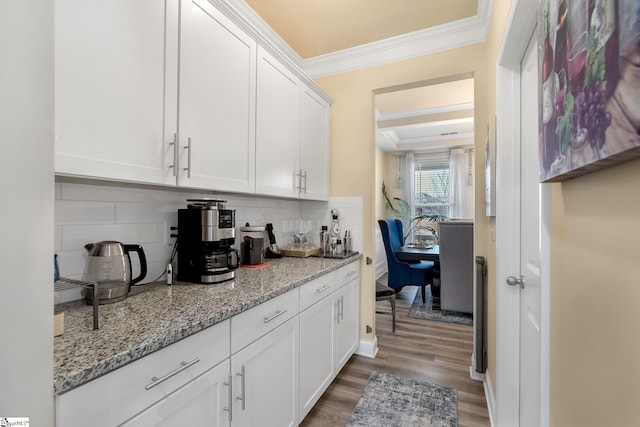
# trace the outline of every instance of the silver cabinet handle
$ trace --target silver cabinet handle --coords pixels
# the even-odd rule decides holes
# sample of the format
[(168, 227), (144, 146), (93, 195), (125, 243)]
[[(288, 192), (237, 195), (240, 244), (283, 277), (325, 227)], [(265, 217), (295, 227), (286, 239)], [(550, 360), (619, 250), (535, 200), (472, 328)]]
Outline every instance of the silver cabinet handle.
[(271, 321), (287, 312), (287, 309), (285, 309), (281, 311), (276, 311), (276, 313), (274, 315), (265, 317), (264, 320), (264, 322), (265, 324), (270, 322)]
[(305, 195), (307, 192), (307, 171), (305, 170), (303, 174), (301, 170), (301, 182), (303, 177), (304, 179), (304, 187), (302, 187), (302, 181), (301, 184), (301, 191), (304, 191)]
[(188, 142), (186, 148), (185, 146), (185, 150), (188, 150), (188, 163), (187, 168), (182, 169), (186, 171), (187, 171), (187, 177), (190, 178), (191, 176), (191, 162), (192, 154), (191, 137), (188, 137)]
[(236, 375), (241, 377), (241, 396), (237, 396), (236, 399), (241, 401), (242, 402), (241, 407), (242, 410), (245, 410), (246, 406), (245, 382), (245, 377), (246, 375), (245, 368), (244, 364), (241, 368), (241, 372), (236, 374)]
[(229, 416), (228, 418), (229, 422), (232, 422), (233, 402), (233, 396), (232, 387), (233, 375), (229, 373), (228, 377), (228, 381), (224, 382), (223, 384), (228, 387), (228, 407), (223, 407), (223, 410), (229, 412)]
[(294, 183), (293, 181), (294, 190), (297, 190), (299, 194), (301, 192), (302, 178), (302, 170), (296, 171), (294, 169)]
[(350, 272), (346, 273), (346, 277), (349, 277), (355, 274), (357, 274), (357, 270), (351, 270), (353, 271), (348, 271)]
[(189, 362), (182, 361), (179, 367), (173, 371), (159, 378), (154, 376), (151, 380), (153, 381), (146, 386), (145, 385), (145, 390), (149, 390), (174, 376), (201, 361), (197, 358)]
[(331, 288), (331, 286), (330, 285), (326, 285), (321, 288), (317, 289), (316, 293), (322, 293)]
[(340, 300), (338, 299), (335, 304), (336, 306), (336, 323), (339, 324), (340, 322)]
[(343, 321), (344, 319), (344, 297), (343, 295), (340, 299), (340, 311), (339, 309), (340, 320)]
[(178, 155), (177, 151), (178, 147), (177, 140), (177, 135), (178, 134), (174, 133), (172, 142), (169, 143), (170, 146), (173, 145), (173, 164), (168, 167), (173, 170), (173, 177), (177, 176), (177, 166), (176, 168)]

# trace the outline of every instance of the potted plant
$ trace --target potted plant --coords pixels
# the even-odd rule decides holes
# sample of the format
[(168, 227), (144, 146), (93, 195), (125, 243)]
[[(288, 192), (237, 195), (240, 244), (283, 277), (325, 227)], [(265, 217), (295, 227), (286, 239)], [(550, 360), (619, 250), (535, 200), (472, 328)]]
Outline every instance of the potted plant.
[[(436, 223), (443, 221), (448, 220), (448, 217), (437, 214), (430, 214), (412, 215), (409, 203), (404, 199), (396, 197), (391, 198), (388, 193), (384, 181), (382, 184), (382, 190), (385, 206), (394, 216), (402, 221), (405, 234), (403, 239), (406, 241), (413, 231), (419, 224), (421, 229), (422, 228), (427, 230), (432, 233), (435, 239), (435, 243), (438, 244), (438, 233)], [(426, 221), (434, 224), (434, 226), (421, 224), (422, 221)]]

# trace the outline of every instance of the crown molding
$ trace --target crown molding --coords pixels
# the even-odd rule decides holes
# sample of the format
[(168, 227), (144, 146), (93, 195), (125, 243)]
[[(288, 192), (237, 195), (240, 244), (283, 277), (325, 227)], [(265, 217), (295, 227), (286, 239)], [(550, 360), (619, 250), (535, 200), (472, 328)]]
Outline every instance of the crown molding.
[[(281, 60), (286, 59), (295, 73), (308, 84), (315, 78), (354, 70), (438, 52), (482, 42), (486, 40), (490, 23), (493, 0), (478, 0), (478, 7), (476, 16), (375, 42), (303, 60), (244, 0), (210, 0), (235, 17), (234, 21), (250, 33), (273, 55)], [(237, 14), (243, 18), (239, 20)]]
[(340, 73), (429, 54), (482, 42), (486, 40), (490, 23), (493, 0), (478, 0), (478, 12), (476, 16), (375, 42), (303, 60), (302, 69), (312, 78), (321, 77)]
[(304, 62), (299, 55), (243, 0), (208, 0), (213, 4), (227, 17), (253, 38), (256, 42), (276, 58), (309, 87), (313, 89), (317, 94), (329, 104), (333, 104), (333, 99), (318, 86), (303, 69)]

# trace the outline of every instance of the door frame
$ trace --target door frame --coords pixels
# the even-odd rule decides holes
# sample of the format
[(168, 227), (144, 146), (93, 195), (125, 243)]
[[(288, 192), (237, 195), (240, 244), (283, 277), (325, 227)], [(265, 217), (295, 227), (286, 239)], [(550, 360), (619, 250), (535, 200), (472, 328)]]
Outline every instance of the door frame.
[[(495, 425), (519, 426), (520, 321), (520, 288), (505, 285), (506, 277), (520, 273), (520, 230), (519, 226), (520, 210), (520, 146), (512, 141), (520, 141), (520, 64), (536, 26), (537, 3), (529, 0), (513, 0), (503, 38), (497, 65), (496, 101), (497, 105), (496, 230), (496, 340), (495, 407), (490, 408)], [(540, 296), (541, 300), (540, 337), (540, 425), (549, 426), (550, 286), (549, 268), (550, 264), (549, 250), (550, 246), (549, 226), (550, 222), (550, 185), (541, 185), (540, 216), (540, 252), (541, 271)]]

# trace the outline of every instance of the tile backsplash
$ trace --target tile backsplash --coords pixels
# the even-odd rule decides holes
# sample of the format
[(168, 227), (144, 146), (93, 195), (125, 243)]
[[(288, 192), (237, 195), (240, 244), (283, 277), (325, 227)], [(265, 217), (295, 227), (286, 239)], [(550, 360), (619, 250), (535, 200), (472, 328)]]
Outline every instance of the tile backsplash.
[[(177, 210), (186, 207), (188, 198), (215, 198), (227, 200), (226, 207), (236, 210), (236, 228), (248, 222), (252, 225), (263, 225), (273, 223), (276, 239), (279, 244), (285, 243), (288, 236), (282, 233), (283, 221), (294, 222), (299, 219), (310, 220), (314, 228), (314, 238), (320, 225), (327, 225), (331, 222), (330, 209), (338, 209), (342, 233), (347, 229), (351, 230), (354, 250), (361, 251), (362, 233), (362, 198), (333, 198), (328, 202), (304, 201), (265, 197), (181, 191), (149, 187), (124, 186), (110, 183), (98, 184), (57, 180), (55, 186), (55, 247), (61, 276), (73, 279), (82, 279), (86, 256), (85, 244), (105, 240), (115, 240), (128, 244), (139, 244), (143, 246), (147, 260), (148, 272), (142, 284), (162, 278), (169, 260), (176, 239), (169, 236), (174, 232), (170, 228), (177, 225)], [(79, 289), (55, 292), (55, 304), (81, 298)], [(139, 274), (139, 262), (135, 253), (131, 257), (134, 278)], [(237, 238), (236, 248), (240, 244)]]

